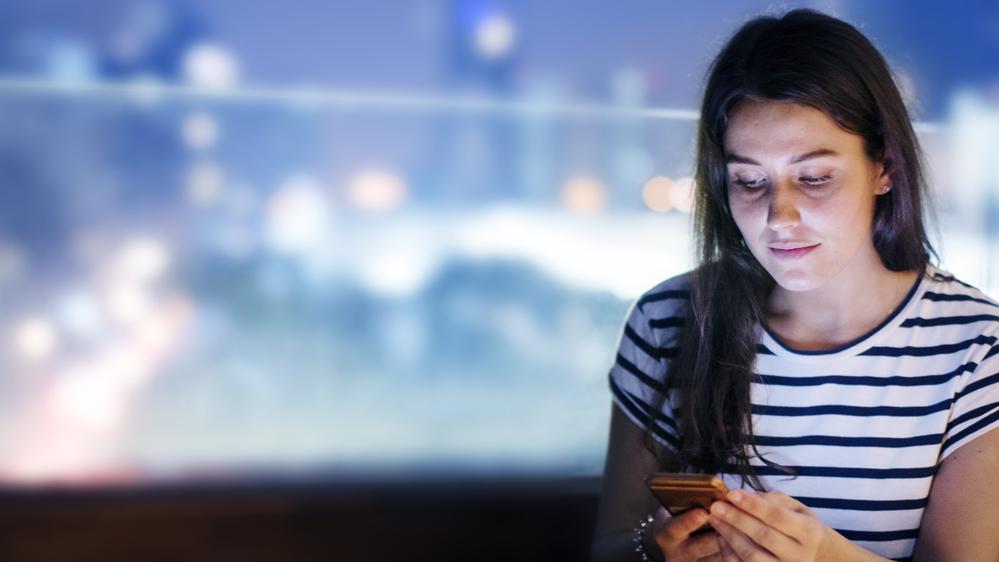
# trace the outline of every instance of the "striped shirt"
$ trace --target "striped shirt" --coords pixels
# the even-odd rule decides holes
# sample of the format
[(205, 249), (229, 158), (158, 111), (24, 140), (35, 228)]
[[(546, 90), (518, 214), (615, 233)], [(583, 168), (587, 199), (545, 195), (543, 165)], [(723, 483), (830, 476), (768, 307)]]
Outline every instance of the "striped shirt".
[[(858, 545), (889, 559), (910, 560), (936, 468), (942, 459), (975, 438), (999, 426), (999, 304), (942, 269), (929, 265), (899, 306), (880, 326), (846, 345), (828, 351), (798, 351), (787, 346), (766, 328), (760, 331), (751, 392), (753, 426), (761, 454), (768, 460), (795, 469), (796, 478), (764, 465), (755, 455), (751, 461), (767, 490), (781, 490), (810, 507), (822, 521)], [(689, 272), (666, 280), (649, 290), (632, 305), (620, 337), (617, 357), (608, 377), (614, 402), (643, 430), (653, 417), (653, 435), (669, 448), (678, 443), (673, 411), (677, 396), (664, 379), (670, 358), (675, 355), (683, 301), (689, 297)], [(655, 416), (650, 415), (657, 394), (667, 391), (669, 399)], [(741, 479), (733, 473), (718, 473), (730, 488), (742, 487)]]

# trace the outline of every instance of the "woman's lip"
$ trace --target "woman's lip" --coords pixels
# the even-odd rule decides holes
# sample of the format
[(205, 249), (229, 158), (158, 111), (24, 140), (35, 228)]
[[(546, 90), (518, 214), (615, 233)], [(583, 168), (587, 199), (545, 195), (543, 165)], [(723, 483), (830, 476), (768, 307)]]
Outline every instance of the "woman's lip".
[(773, 253), (780, 259), (797, 259), (807, 254), (818, 246), (820, 244), (789, 250), (782, 250), (774, 248), (770, 248)]

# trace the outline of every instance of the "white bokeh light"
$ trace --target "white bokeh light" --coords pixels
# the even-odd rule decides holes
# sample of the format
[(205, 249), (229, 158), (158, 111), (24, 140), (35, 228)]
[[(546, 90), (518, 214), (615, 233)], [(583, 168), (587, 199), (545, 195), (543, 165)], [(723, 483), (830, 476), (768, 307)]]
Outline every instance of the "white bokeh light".
[(360, 274), (367, 289), (382, 295), (400, 297), (410, 295), (423, 287), (439, 267), (439, 260), (431, 256), (428, 251), (413, 250), (411, 243), (395, 247), (379, 248), (372, 255), (365, 259), (360, 268)]
[(288, 251), (298, 251), (307, 250), (319, 244), (324, 237), (328, 226), (330, 211), (328, 198), (319, 184), (311, 176), (301, 175), (290, 178), (271, 196), (266, 205), (267, 227), (267, 240), (276, 249)]
[(195, 112), (185, 117), (181, 125), (181, 136), (184, 143), (188, 148), (195, 150), (204, 150), (210, 148), (216, 144), (219, 134), (219, 127), (217, 121), (212, 115), (205, 112)]
[(139, 237), (128, 241), (121, 249), (116, 260), (116, 271), (122, 278), (131, 282), (146, 283), (153, 281), (162, 276), (169, 266), (170, 259), (168, 251), (164, 244), (152, 238)]
[(235, 57), (226, 49), (218, 45), (204, 43), (193, 46), (185, 53), (183, 61), (183, 72), (186, 80), (193, 85), (200, 87), (225, 89), (235, 86), (239, 78), (239, 66)]
[(474, 34), (475, 47), (478, 53), (486, 59), (499, 59), (508, 55), (512, 49), (516, 38), (515, 26), (507, 15), (499, 13), (494, 13), (486, 16), (479, 21), (475, 27)]
[(51, 399), (51, 406), (75, 423), (88, 427), (109, 428), (119, 421), (122, 404), (119, 387), (115, 382), (119, 375), (117, 369), (99, 371), (95, 369), (76, 369), (69, 372), (61, 384), (57, 385)]
[(39, 316), (33, 316), (24, 319), (17, 323), (14, 332), (14, 346), (18, 353), (23, 357), (30, 360), (41, 360), (49, 357), (54, 353), (57, 342), (57, 334), (51, 322)]

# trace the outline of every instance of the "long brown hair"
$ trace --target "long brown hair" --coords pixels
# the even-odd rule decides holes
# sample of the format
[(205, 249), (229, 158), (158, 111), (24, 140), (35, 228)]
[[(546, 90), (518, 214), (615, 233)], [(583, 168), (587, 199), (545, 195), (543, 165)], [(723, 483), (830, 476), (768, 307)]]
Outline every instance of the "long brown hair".
[[(748, 21), (732, 36), (710, 66), (704, 91), (697, 136), (692, 234), (695, 267), (690, 276), (690, 297), (678, 338), (679, 348), (666, 374), (667, 386), (676, 389), (674, 411), (680, 434), (677, 456), (659, 456), (659, 470), (737, 473), (757, 491), (765, 489), (750, 465), (750, 448), (765, 464), (786, 470), (758, 454), (752, 427), (750, 391), (759, 336), (765, 317), (765, 304), (776, 282), (750, 252), (729, 210), (727, 188), (728, 177), (723, 140), (730, 111), (742, 100), (775, 100), (805, 105), (827, 113), (843, 129), (861, 136), (866, 155), (873, 161), (884, 163), (894, 189), (876, 199), (873, 223), (873, 243), (884, 265), (891, 271), (924, 270), (932, 255), (939, 262), (924, 230), (924, 202), (928, 197), (920, 147), (906, 108), (884, 58), (864, 35), (848, 23), (813, 10), (798, 8), (781, 17), (761, 16)], [(646, 432), (646, 446), (655, 453), (651, 433)], [(657, 408), (669, 397), (661, 396)]]

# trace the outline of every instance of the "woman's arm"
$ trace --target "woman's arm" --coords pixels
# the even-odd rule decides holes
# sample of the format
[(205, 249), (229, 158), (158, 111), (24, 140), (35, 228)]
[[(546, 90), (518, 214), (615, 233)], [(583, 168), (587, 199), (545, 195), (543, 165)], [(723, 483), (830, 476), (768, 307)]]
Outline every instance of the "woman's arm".
[(914, 561), (999, 561), (999, 449), (999, 429), (994, 429), (972, 440), (951, 453), (942, 461), (934, 478), (927, 506), (924, 512), (914, 554)]
[[(645, 485), (645, 479), (657, 466), (654, 454), (645, 447), (643, 442), (644, 432), (615, 405), (612, 409), (610, 433), (596, 533), (591, 549), (591, 560), (602, 562), (637, 562), (640, 558), (632, 543), (634, 528), (642, 517), (654, 513), (654, 521), (645, 532), (645, 549), (653, 560), (662, 560), (667, 552), (672, 561), (717, 560), (719, 550), (716, 533), (708, 532), (697, 535), (692, 534), (706, 522), (706, 510), (693, 509), (675, 517), (670, 517)], [(657, 443), (652, 443), (657, 449), (656, 453), (671, 463), (672, 453)]]
[(656, 463), (652, 453), (643, 444), (643, 431), (614, 404), (611, 411), (610, 429), (597, 522), (591, 556), (593, 561), (633, 562), (639, 560), (631, 542), (633, 529), (642, 517), (656, 510), (659, 506), (644, 484), (644, 479), (655, 470)]

